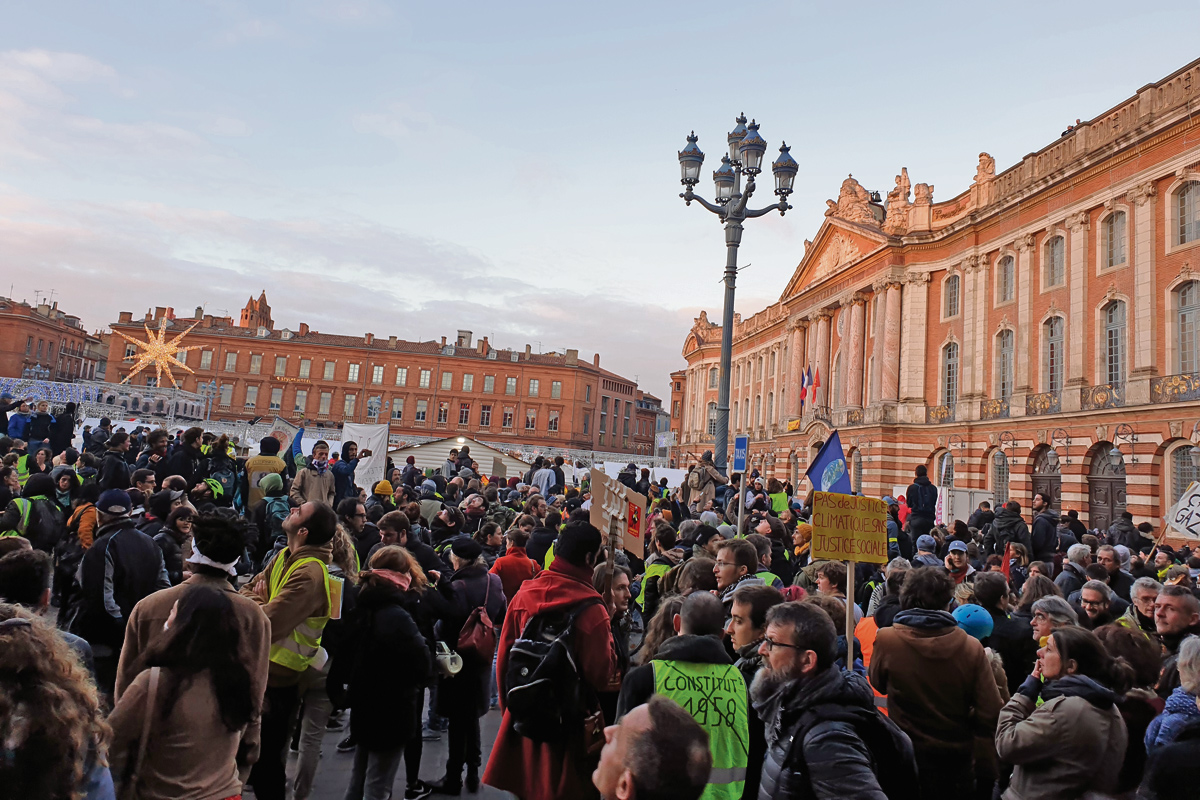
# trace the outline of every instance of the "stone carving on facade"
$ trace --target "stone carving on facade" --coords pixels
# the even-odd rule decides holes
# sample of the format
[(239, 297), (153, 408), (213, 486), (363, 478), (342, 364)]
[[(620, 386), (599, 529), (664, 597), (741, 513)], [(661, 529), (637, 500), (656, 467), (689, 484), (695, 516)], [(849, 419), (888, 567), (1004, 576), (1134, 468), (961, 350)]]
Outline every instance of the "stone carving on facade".
[(924, 183), (919, 183), (914, 186), (914, 205), (921, 206), (927, 206), (932, 204), (932, 198), (935, 186)]
[(960, 265), (962, 271), (966, 274), (972, 273), (979, 269), (983, 266), (983, 260), (981, 257), (973, 255), (969, 255), (964, 257), (964, 258)]
[(834, 216), (852, 222), (873, 226), (878, 225), (870, 204), (870, 194), (850, 175), (842, 184), (837, 201), (826, 200), (828, 207), (825, 216)]
[(911, 205), (909, 201), (909, 195), (911, 186), (906, 167), (903, 167), (901, 173), (895, 177), (895, 188), (888, 192), (886, 203), (886, 214), (883, 228), (884, 232), (893, 235), (902, 235), (908, 231), (909, 225), (909, 209)]
[(1169, 421), (1169, 430), (1172, 438), (1182, 438), (1182, 433), (1183, 425), (1182, 421)]
[(1157, 194), (1157, 185), (1152, 181), (1148, 181), (1131, 188), (1128, 193), (1129, 200), (1136, 205), (1141, 205), (1147, 202)]
[(1095, 431), (1096, 435), (1096, 441), (1107, 441), (1109, 440), (1107, 427), (1102, 425), (1096, 427)]
[(929, 273), (921, 272), (912, 272), (907, 274), (906, 279), (907, 284), (920, 285), (928, 284), (931, 280), (931, 276)]
[(858, 258), (860, 254), (857, 244), (851, 239), (839, 233), (834, 233), (830, 238), (818, 262), (814, 278), (819, 278), (832, 272)]
[(1017, 238), (1014, 244), (1017, 250), (1022, 252), (1032, 250), (1035, 244), (1035, 236), (1032, 234), (1025, 234)]
[(975, 180), (971, 190), (975, 200), (975, 207), (979, 208), (989, 205), (995, 198), (994, 184), (996, 179), (994, 158), (985, 152), (980, 152)]
[(1076, 233), (1082, 230), (1088, 230), (1090, 227), (1090, 220), (1089, 215), (1086, 211), (1082, 211), (1068, 216), (1066, 223), (1068, 228), (1072, 233)]

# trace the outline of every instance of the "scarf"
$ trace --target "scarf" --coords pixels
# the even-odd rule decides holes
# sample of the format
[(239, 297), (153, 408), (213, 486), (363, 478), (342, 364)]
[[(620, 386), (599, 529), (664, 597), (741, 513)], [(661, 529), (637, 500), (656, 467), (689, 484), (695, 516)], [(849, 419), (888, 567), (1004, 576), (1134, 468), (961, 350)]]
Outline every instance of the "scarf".
[(329, 466), (328, 460), (312, 460), (309, 465), (319, 475), (323, 475), (328, 470)]
[(402, 591), (407, 591), (411, 583), (411, 575), (387, 569), (379, 569), (377, 568), (364, 571), (360, 575), (360, 579), (365, 576), (369, 575), (374, 576), (398, 588)]
[(240, 558), (228, 563), (221, 563), (213, 560), (202, 554), (198, 548), (193, 545), (193, 553), (185, 560), (190, 564), (206, 565), (223, 571), (232, 576), (237, 576), (236, 564)]

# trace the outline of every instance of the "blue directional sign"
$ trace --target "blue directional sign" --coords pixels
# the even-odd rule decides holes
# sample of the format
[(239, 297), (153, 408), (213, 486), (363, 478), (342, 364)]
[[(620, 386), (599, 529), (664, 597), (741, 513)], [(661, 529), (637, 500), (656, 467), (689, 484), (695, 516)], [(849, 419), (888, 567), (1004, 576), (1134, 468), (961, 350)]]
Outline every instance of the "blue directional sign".
[(738, 472), (743, 472), (746, 470), (748, 445), (748, 436), (736, 436), (735, 440), (733, 464), (733, 471)]

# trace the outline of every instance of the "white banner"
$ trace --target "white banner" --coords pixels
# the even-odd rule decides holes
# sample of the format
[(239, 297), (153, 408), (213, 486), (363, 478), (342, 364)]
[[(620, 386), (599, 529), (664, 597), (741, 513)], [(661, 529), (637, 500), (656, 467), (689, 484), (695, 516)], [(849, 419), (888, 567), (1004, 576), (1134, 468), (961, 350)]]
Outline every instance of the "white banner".
[(1200, 483), (1193, 482), (1166, 515), (1164, 521), (1184, 536), (1194, 539), (1200, 539)]
[(355, 471), (355, 484), (370, 491), (371, 484), (383, 479), (387, 456), (388, 424), (367, 424), (345, 423), (342, 430), (342, 442), (356, 442), (359, 454), (364, 450), (371, 450), (372, 456), (360, 459)]

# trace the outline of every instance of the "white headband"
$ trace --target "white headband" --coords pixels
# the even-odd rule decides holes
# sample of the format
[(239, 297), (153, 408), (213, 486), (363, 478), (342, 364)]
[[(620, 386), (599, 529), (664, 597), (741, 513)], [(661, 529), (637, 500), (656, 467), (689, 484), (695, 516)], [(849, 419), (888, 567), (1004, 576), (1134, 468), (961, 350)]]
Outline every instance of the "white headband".
[(232, 576), (238, 575), (235, 568), (237, 561), (226, 563), (220, 563), (213, 560), (204, 555), (197, 549), (193, 549), (193, 553), (186, 561), (190, 564), (196, 564), (210, 566), (221, 570)]

